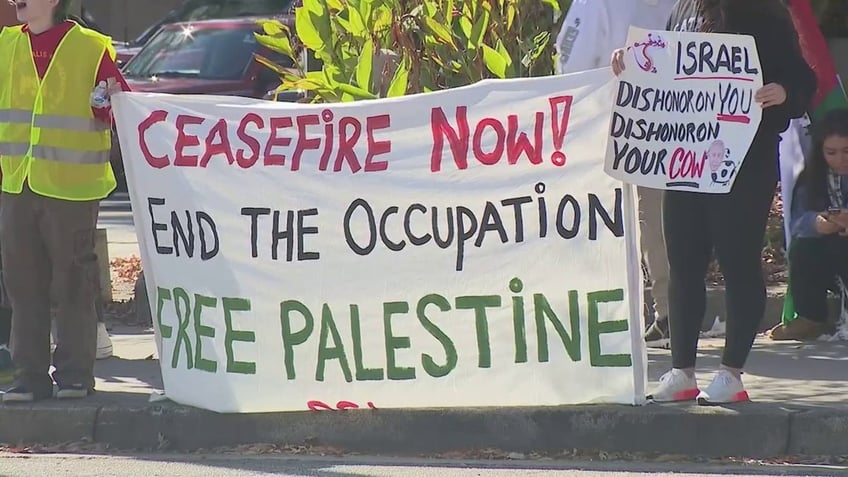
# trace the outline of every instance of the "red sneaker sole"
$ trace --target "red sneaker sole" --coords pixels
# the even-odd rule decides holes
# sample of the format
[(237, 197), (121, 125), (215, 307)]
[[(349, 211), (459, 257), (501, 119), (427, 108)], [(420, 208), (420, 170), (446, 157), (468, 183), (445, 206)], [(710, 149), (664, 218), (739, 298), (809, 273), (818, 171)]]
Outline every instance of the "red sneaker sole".
[(652, 396), (648, 396), (647, 399), (652, 400), (659, 403), (668, 402), (676, 402), (691, 401), (695, 400), (700, 393), (700, 390), (697, 388), (687, 390), (683, 391), (674, 394), (671, 400), (657, 400)]
[(729, 401), (724, 401), (720, 402), (710, 401), (704, 398), (698, 398), (697, 400), (699, 405), (704, 406), (717, 406), (726, 404), (730, 404), (744, 402), (749, 402), (750, 398), (747, 391), (742, 391), (732, 396)]

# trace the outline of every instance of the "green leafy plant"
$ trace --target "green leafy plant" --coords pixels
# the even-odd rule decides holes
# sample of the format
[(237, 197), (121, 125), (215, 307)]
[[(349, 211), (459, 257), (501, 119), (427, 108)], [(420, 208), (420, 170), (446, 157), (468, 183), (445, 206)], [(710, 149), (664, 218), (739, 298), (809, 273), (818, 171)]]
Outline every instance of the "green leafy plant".
[[(287, 69), (261, 56), (256, 59), (278, 73), (282, 83), (278, 92), (294, 90), (306, 91), (314, 102), (333, 102), (392, 97), (456, 87), (491, 78), (513, 78), (551, 75), (554, 70), (553, 32), (555, 14), (563, 8), (558, 0), (425, 0), (421, 2), (410, 0), (303, 0), (303, 6), (296, 10), (295, 30), (297, 37), (284, 25), (276, 21), (262, 22), (263, 33), (256, 35), (261, 44), (292, 59), (294, 66)], [(307, 68), (302, 58), (302, 47), (321, 65), (315, 72)], [(566, 7), (571, 1), (561, 0)]]

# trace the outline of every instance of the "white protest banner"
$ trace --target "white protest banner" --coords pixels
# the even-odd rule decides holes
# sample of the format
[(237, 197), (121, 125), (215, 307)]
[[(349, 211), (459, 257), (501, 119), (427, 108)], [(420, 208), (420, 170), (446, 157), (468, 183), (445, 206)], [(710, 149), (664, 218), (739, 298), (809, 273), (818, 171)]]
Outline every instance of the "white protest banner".
[(654, 31), (630, 27), (625, 57), (625, 70), (620, 76), (610, 123), (605, 169), (608, 174), (627, 183), (658, 189), (693, 191), (703, 193), (729, 193), (761, 121), (762, 109), (754, 100), (754, 93), (762, 87), (762, 74), (754, 37), (739, 35)]
[(609, 70), (560, 77), (483, 83), (460, 89), (395, 99), (332, 105), (299, 105), (226, 97), (121, 93), (115, 99), (115, 112), (156, 329), (166, 396), (177, 402), (222, 412), (261, 412), (318, 409), (557, 405), (596, 402), (638, 404), (644, 402), (646, 375), (641, 323), (642, 295), (632, 205), (620, 183), (603, 173), (603, 151), (614, 81)]

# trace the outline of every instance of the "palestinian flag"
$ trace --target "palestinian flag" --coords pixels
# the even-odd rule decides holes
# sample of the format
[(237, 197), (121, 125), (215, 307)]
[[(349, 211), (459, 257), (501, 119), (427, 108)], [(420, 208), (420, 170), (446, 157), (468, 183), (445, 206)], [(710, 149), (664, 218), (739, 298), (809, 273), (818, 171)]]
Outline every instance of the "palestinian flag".
[[(784, 135), (781, 147), (781, 184), (784, 208), (784, 220), (786, 229), (787, 249), (790, 245), (790, 236), (788, 229), (791, 219), (791, 210), (792, 194), (796, 178), (803, 168), (805, 154), (810, 154), (809, 142), (807, 127), (810, 121), (815, 122), (832, 109), (848, 107), (848, 100), (833, 62), (830, 56), (826, 41), (819, 27), (818, 22), (809, 0), (788, 0), (787, 5), (791, 13), (794, 25), (798, 33), (803, 54), (807, 62), (814, 71), (818, 81), (818, 89), (808, 111), (810, 116), (807, 121), (795, 120)], [(797, 317), (791, 294), (787, 291), (782, 318), (783, 324), (787, 324)]]
[(831, 109), (848, 107), (848, 100), (833, 62), (829, 53), (827, 43), (818, 25), (817, 19), (811, 6), (810, 0), (788, 0), (788, 4), (798, 35), (804, 57), (815, 73), (818, 81), (818, 89), (812, 103), (810, 110), (812, 120), (816, 121)]

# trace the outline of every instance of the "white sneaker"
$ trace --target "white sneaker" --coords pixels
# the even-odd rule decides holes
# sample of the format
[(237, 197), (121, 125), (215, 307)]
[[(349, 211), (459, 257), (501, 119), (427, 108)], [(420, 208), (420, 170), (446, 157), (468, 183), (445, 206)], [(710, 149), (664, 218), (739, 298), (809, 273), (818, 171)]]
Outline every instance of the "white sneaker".
[(104, 323), (102, 322), (98, 322), (97, 329), (97, 340), (96, 359), (99, 360), (110, 358), (113, 354), (113, 345), (111, 339)]
[(673, 369), (660, 377), (660, 385), (652, 395), (647, 396), (647, 399), (657, 402), (693, 401), (699, 394), (699, 390), (694, 376), (690, 376), (682, 370), (678, 369)]
[(699, 405), (705, 406), (716, 405), (740, 402), (745, 402), (750, 400), (749, 396), (741, 380), (728, 370), (721, 369), (707, 388), (698, 394), (697, 399)]

